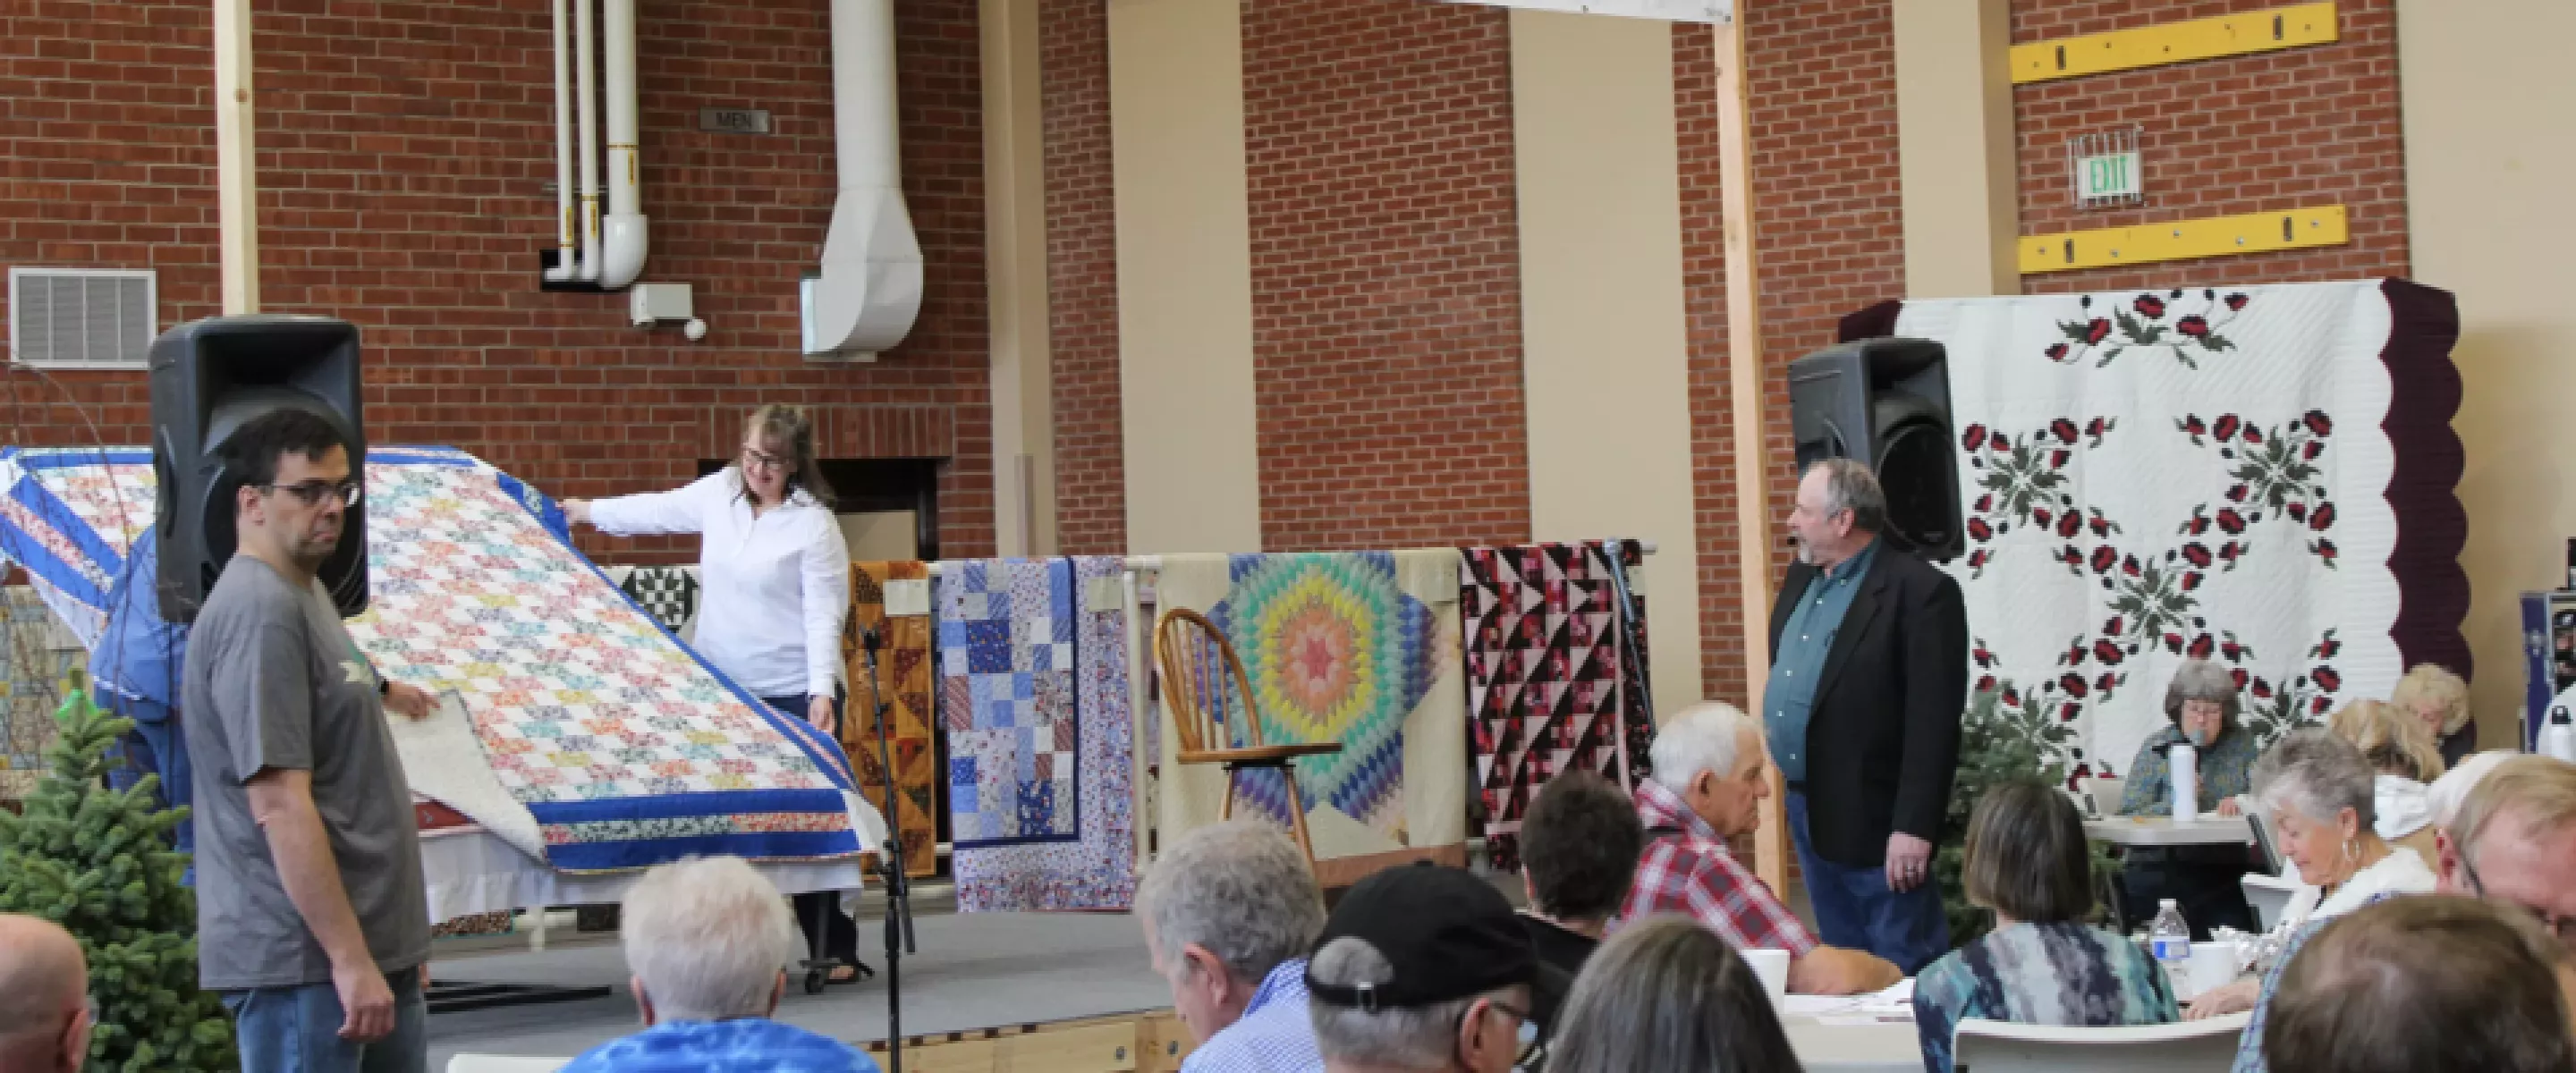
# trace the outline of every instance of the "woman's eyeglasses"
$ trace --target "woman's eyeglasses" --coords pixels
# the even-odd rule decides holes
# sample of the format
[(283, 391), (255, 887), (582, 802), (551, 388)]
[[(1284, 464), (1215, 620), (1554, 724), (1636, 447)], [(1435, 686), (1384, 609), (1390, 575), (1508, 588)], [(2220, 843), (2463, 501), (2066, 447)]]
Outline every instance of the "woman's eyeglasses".
[(354, 507), (363, 500), (363, 485), (355, 480), (332, 482), (316, 480), (289, 484), (263, 484), (253, 486), (267, 492), (287, 492), (307, 507), (321, 505), (326, 497), (335, 498), (345, 505)]
[(783, 470), (788, 466), (788, 460), (780, 456), (771, 454), (746, 445), (742, 450), (741, 460), (746, 471), (754, 469)]

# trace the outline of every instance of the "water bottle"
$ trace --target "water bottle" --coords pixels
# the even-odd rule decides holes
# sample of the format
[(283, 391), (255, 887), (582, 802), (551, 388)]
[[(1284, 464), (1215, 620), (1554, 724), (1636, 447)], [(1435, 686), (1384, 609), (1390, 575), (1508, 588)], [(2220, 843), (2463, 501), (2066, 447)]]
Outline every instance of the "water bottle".
[(2169, 779), (2173, 794), (2171, 805), (2172, 819), (2179, 824), (2195, 821), (2200, 814), (2197, 806), (2198, 786), (2196, 765), (2197, 755), (2195, 747), (2186, 741), (2173, 744), (2169, 749)]
[(2576, 722), (2572, 722), (2568, 706), (2560, 705), (2553, 708), (2548, 722), (2539, 734), (2535, 750), (2539, 754), (2576, 764)]
[(2188, 979), (2188, 963), (2192, 956), (2191, 931), (2175, 899), (2161, 899), (2159, 912), (2151, 927), (2150, 944), (2152, 957), (2167, 970), (2169, 978), (2178, 983)]

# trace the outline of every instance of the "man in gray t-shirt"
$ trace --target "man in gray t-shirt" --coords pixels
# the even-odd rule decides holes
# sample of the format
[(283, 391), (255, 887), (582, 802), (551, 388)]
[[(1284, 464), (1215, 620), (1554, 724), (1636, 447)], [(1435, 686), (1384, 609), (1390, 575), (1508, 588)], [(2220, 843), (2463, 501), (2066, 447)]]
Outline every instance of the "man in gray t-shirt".
[(426, 1011), (420, 975), (431, 945), (422, 867), (409, 788), (386, 721), (383, 686), (355, 646), (314, 573), (337, 545), (347, 510), (361, 494), (346, 448), (328, 422), (299, 410), (282, 410), (247, 423), (227, 447), (226, 467), (245, 481), (234, 502), (238, 550), (205, 600), (192, 632), (184, 670), (182, 710), (191, 713), (187, 748), (198, 778), (196, 807), (200, 985), (220, 993), (234, 1015), (243, 1068), (416, 1073), (426, 1066)]

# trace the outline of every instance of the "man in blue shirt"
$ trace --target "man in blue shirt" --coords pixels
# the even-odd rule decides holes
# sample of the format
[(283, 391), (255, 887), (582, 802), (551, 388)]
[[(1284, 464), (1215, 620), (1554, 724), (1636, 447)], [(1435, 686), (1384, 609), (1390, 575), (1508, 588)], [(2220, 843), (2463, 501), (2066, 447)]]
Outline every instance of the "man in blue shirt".
[(1201, 827), (1182, 836), (1154, 862), (1141, 884), (1136, 901), (1153, 966), (1171, 984), (1176, 1011), (1199, 1045), (1183, 1062), (1182, 1073), (1320, 1073), (1324, 1066), (1309, 1019), (1305, 956), (1325, 924), (1322, 900), (1302, 851), (1275, 828), (1247, 820)]
[(1934, 567), (1880, 539), (1886, 523), (1886, 494), (1866, 465), (1845, 458), (1819, 461), (1803, 476), (1788, 523), (1800, 549), (1780, 588), (1771, 619), (1772, 669), (1760, 698), (1769, 748), (1787, 786), (1784, 809), (1825, 943), (1868, 951), (1912, 974), (1949, 949), (1946, 920), (1928, 865), (1947, 810), (1967, 696), (1968, 648), (1964, 605), (1958, 583)]
[(650, 869), (629, 892), (622, 905), (622, 940), (645, 1030), (591, 1049), (563, 1067), (562, 1073), (877, 1073), (877, 1064), (850, 1045), (771, 1019), (787, 987), (784, 966), (797, 956), (802, 944), (782, 893), (740, 857), (695, 858)]

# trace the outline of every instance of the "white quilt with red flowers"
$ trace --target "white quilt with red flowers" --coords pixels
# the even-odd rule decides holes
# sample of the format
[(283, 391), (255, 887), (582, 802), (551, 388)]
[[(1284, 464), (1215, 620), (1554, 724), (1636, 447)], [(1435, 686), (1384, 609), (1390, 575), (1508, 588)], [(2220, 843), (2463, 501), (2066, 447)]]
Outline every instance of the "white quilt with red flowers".
[(2140, 740), (2164, 724), (2163, 691), (2178, 663), (2195, 656), (2220, 661), (2243, 685), (2247, 721), (2266, 741), (2354, 696), (2385, 696), (2403, 670), (2391, 630), (2399, 611), (2398, 584), (2387, 564), (2397, 528), (2386, 496), (2395, 456), (2381, 422), (2391, 403), (2391, 379), (2381, 359), (2392, 316), (2376, 282), (1905, 302), (1895, 334), (1944, 342), (1960, 444), (1969, 551), (1948, 565), (1965, 590), (1977, 684), (2000, 694), (1996, 714), (2086, 775), (2124, 776)]

